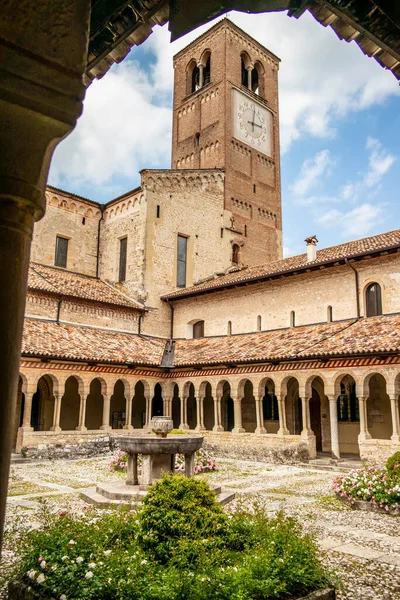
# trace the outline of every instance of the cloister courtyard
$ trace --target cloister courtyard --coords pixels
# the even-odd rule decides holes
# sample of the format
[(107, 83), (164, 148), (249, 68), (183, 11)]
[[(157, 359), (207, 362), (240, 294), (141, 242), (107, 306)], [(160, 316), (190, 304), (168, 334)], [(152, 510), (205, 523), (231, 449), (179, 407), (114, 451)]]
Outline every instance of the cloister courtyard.
[[(283, 465), (234, 459), (218, 458), (218, 471), (195, 476), (211, 483), (217, 483), (236, 492), (236, 503), (250, 504), (255, 500), (262, 503), (265, 511), (272, 516), (279, 511), (298, 518), (305, 529), (315, 531), (324, 563), (335, 571), (340, 581), (337, 598), (341, 600), (394, 600), (400, 597), (400, 518), (379, 513), (354, 510), (343, 504), (336, 498), (332, 490), (332, 481), (339, 471), (315, 469), (315, 465)], [(7, 569), (16, 559), (15, 544), (20, 528), (38, 527), (39, 515), (45, 505), (49, 510), (81, 512), (88, 510), (91, 519), (99, 509), (88, 506), (80, 497), (80, 492), (100, 482), (124, 479), (126, 474), (108, 471), (109, 457), (80, 460), (67, 460), (35, 462), (17, 462), (12, 465), (7, 508), (7, 518), (3, 573), (1, 582), (3, 593), (0, 598), (6, 598)]]

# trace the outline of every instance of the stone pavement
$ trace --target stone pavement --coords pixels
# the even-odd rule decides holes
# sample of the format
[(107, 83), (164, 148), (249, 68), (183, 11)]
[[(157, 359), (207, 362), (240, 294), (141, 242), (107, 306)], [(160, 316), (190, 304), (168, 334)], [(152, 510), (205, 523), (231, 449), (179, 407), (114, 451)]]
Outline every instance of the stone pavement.
[[(198, 476), (212, 484), (218, 484), (235, 491), (239, 502), (250, 503), (254, 500), (262, 502), (267, 512), (272, 515), (281, 510), (287, 514), (298, 518), (306, 530), (315, 532), (323, 560), (343, 580), (337, 596), (338, 600), (400, 600), (400, 518), (388, 515), (354, 510), (340, 502), (331, 491), (332, 480), (339, 472), (315, 470), (313, 466), (302, 467), (229, 459), (218, 459), (219, 471)], [(40, 498), (46, 498), (55, 511), (67, 507), (74, 510), (82, 510), (85, 504), (79, 497), (79, 492), (100, 482), (122, 481), (126, 476), (107, 472), (108, 459), (101, 458), (79, 461), (60, 461), (48, 463), (13, 464), (8, 509), (8, 521), (10, 525), (23, 515), (24, 522), (36, 526), (35, 514), (40, 505)]]

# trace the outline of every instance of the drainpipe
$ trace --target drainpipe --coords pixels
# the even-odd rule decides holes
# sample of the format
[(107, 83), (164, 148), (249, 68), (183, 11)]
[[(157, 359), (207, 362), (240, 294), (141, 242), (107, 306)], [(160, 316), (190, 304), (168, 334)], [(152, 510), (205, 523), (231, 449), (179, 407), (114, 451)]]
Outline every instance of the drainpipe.
[(169, 300), (168, 302), (169, 307), (170, 305), (171, 313), (171, 317), (170, 336), (170, 341), (172, 342), (174, 335), (174, 309), (173, 305)]
[(142, 317), (144, 316), (141, 314), (139, 315), (138, 324), (138, 335), (141, 335)]
[(101, 223), (104, 219), (104, 206), (100, 206), (101, 213), (101, 217), (98, 222), (98, 228), (97, 245), (96, 266), (96, 278), (99, 278), (99, 261), (100, 241), (100, 235)]
[(357, 315), (357, 319), (360, 319), (360, 309), (359, 288), (359, 274), (356, 268), (349, 262), (347, 258), (345, 258), (345, 264), (347, 265), (354, 271), (355, 275), (355, 279), (356, 297)]
[(58, 325), (60, 321), (60, 315), (62, 299), (61, 296), (58, 300), (57, 307), (57, 314), (56, 321)]

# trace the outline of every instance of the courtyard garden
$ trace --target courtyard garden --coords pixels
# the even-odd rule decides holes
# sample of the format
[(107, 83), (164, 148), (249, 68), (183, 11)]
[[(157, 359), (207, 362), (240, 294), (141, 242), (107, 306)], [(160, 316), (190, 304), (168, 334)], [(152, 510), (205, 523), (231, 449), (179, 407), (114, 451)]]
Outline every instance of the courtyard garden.
[[(337, 586), (337, 597), (341, 600), (395, 599), (400, 597), (400, 520), (392, 515), (357, 511), (337, 499), (332, 482), (340, 473), (313, 470), (311, 466), (303, 467), (227, 459), (217, 459), (216, 469), (199, 471), (191, 485), (201, 486), (189, 494), (188, 511), (177, 510), (174, 490), (159, 490), (160, 497), (150, 498), (142, 514), (121, 510), (98, 510), (87, 505), (79, 498), (79, 491), (101, 482), (125, 479), (124, 471), (109, 470), (110, 457), (90, 460), (21, 464), (13, 465), (10, 484), (4, 559), (1, 574), (4, 599), (6, 583), (11, 579), (18, 579), (47, 598), (72, 600), (76, 598), (205, 598), (292, 598), (333, 581)], [(202, 483), (218, 484), (236, 491), (237, 499), (224, 509), (212, 503), (207, 488)], [(185, 535), (185, 531), (192, 529), (193, 515), (187, 523), (182, 514), (202, 514), (196, 535)], [(166, 493), (171, 503), (170, 512), (165, 513)], [(180, 523), (176, 529), (169, 530), (172, 522)]]

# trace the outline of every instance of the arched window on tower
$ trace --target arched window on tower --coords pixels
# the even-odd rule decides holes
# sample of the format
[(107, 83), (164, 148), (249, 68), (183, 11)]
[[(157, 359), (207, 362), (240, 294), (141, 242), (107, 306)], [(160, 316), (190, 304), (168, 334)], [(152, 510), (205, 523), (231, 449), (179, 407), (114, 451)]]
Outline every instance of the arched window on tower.
[(199, 320), (193, 324), (193, 337), (194, 339), (203, 338), (204, 336), (204, 320)]
[(203, 69), (203, 86), (204, 86), (210, 83), (211, 79), (211, 53), (209, 53), (202, 59), (206, 61), (205, 62)]
[(378, 283), (375, 282), (368, 285), (366, 289), (366, 316), (369, 317), (375, 316), (382, 315), (382, 309), (381, 288)]
[(333, 311), (332, 306), (329, 305), (327, 308), (327, 322), (332, 322), (333, 318)]
[(232, 263), (233, 265), (237, 265), (239, 264), (240, 256), (240, 248), (238, 244), (233, 244), (232, 249)]
[[(252, 66), (250, 58), (246, 52), (241, 53), (241, 84), (246, 87), (250, 89), (251, 87), (251, 74)], [(250, 76), (249, 74), (250, 71)]]
[(264, 96), (264, 68), (261, 63), (257, 61), (254, 66), (252, 73), (251, 88), (254, 93), (261, 96)]
[(228, 321), (227, 330), (227, 335), (230, 336), (232, 335), (232, 322), (230, 321)]
[(194, 145), (195, 147), (199, 147), (200, 145), (200, 134), (199, 132), (195, 134), (194, 141)]
[(192, 93), (200, 89), (200, 70), (198, 66), (196, 64), (193, 69), (192, 73), (191, 86), (191, 93)]
[(295, 311), (291, 311), (290, 316), (290, 327), (295, 327)]

